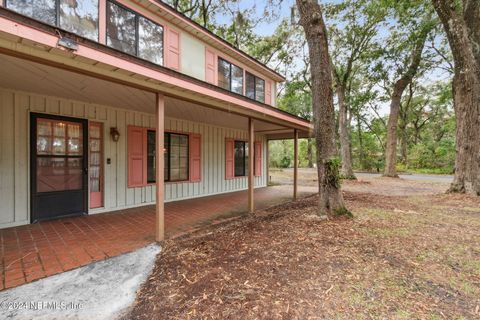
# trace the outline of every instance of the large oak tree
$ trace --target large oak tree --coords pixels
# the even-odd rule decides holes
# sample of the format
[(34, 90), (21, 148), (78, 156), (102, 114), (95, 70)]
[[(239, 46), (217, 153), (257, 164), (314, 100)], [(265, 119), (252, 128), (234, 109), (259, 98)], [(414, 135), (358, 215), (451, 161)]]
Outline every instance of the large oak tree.
[(456, 119), (456, 144), (455, 175), (454, 180), (450, 188), (450, 192), (465, 192), (469, 190), (473, 191), (476, 195), (480, 195), (480, 86), (480, 0), (431, 0), (444, 27), (452, 52), (454, 63), (454, 75), (453, 82), (454, 104)]
[(321, 6), (314, 0), (296, 0), (297, 7), (300, 17), (299, 23), (303, 27), (308, 45), (312, 89), (312, 103), (314, 130), (317, 149), (317, 165), (319, 189), (319, 214), (331, 216), (351, 213), (345, 207), (343, 196), (341, 190), (339, 172), (339, 162), (336, 157), (335, 136), (335, 119), (333, 98), (332, 71), (328, 47), (327, 29), (322, 14)]
[(387, 10), (376, 1), (368, 0), (348, 0), (338, 4), (330, 5), (326, 13), (326, 17), (332, 19), (332, 23), (329, 27), (333, 73), (338, 106), (338, 125), (340, 148), (340, 154), (342, 162), (341, 173), (342, 177), (348, 179), (355, 179), (351, 157), (350, 124), (353, 114), (357, 112), (353, 107), (352, 87), (354, 82), (359, 80), (361, 71), (370, 61), (377, 50), (375, 40), (380, 24), (386, 18)]
[(385, 165), (384, 176), (393, 177), (397, 176), (396, 170), (397, 150), (397, 130), (400, 111), (400, 107), (402, 96), (405, 90), (412, 82), (420, 65), (422, 54), (428, 34), (432, 28), (429, 17), (428, 20), (424, 22), (426, 24), (420, 32), (415, 40), (411, 54), (409, 63), (407, 67), (396, 81), (394, 85), (390, 103), (390, 112), (387, 127), (387, 137), (385, 159)]

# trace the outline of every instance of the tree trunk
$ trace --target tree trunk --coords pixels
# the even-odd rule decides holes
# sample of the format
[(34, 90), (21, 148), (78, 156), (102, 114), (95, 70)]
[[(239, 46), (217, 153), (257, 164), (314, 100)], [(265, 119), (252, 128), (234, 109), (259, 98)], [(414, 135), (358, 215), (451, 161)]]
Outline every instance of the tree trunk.
[(312, 88), (312, 101), (314, 132), (316, 143), (317, 165), (319, 189), (319, 201), (318, 214), (330, 217), (340, 215), (351, 215), (345, 206), (340, 184), (339, 169), (339, 164), (336, 158), (335, 137), (335, 119), (333, 99), (332, 76), (328, 47), (327, 30), (322, 15), (321, 7), (316, 0), (296, 0), (300, 16), (300, 23), (304, 29), (309, 50), (310, 67)]
[(395, 85), (394, 92), (391, 99), (390, 109), (390, 113), (387, 126), (387, 137), (385, 157), (385, 167), (384, 176), (391, 177), (398, 177), (396, 170), (397, 127), (398, 123), (400, 105), (401, 97), (403, 90), (400, 85)]
[(399, 127), (400, 129), (400, 145), (401, 163), (406, 166), (407, 166), (408, 158), (407, 160), (408, 154), (408, 136), (407, 132), (406, 123), (404, 119), (403, 118)]
[(420, 63), (422, 54), (426, 39), (431, 28), (424, 28), (424, 29), (416, 41), (414, 49), (412, 52), (410, 65), (404, 74), (396, 81), (391, 98), (389, 119), (387, 126), (387, 139), (385, 157), (385, 167), (384, 176), (391, 177), (398, 177), (396, 172), (397, 140), (397, 130), (401, 99), (403, 93), (406, 88), (411, 82), (416, 74)]
[(475, 195), (480, 195), (480, 123), (479, 119), (480, 113), (480, 51), (478, 47), (480, 43), (480, 1), (463, 1), (464, 5), (469, 6), (463, 8), (463, 12), (459, 12), (451, 5), (451, 1), (443, 0), (432, 0), (434, 7), (442, 22), (452, 51), (455, 66), (454, 71), (453, 86), (454, 104), (456, 119), (456, 152), (454, 180), (450, 187), (449, 192), (460, 192), (473, 191)]
[(339, 109), (339, 127), (340, 149), (340, 154), (342, 163), (341, 170), (341, 176), (346, 179), (356, 179), (353, 171), (351, 157), (350, 147), (350, 143), (348, 135), (348, 128), (347, 109), (345, 95), (345, 87), (341, 84), (337, 84), (337, 89), (336, 87)]
[(366, 158), (363, 143), (363, 139), (361, 127), (361, 121), (359, 116), (357, 114), (357, 132), (359, 144), (359, 162), (362, 170), (365, 170), (366, 168)]
[(313, 168), (313, 152), (312, 143), (313, 143), (311, 138), (308, 138), (307, 141), (307, 155), (308, 165), (307, 163), (308, 168)]
[(411, 101), (413, 97), (413, 92), (412, 85), (410, 85), (410, 93), (408, 97), (404, 103), (400, 105), (400, 120), (399, 124), (400, 134), (400, 145), (401, 163), (407, 167), (408, 141), (408, 136), (407, 131), (408, 119), (410, 108)]

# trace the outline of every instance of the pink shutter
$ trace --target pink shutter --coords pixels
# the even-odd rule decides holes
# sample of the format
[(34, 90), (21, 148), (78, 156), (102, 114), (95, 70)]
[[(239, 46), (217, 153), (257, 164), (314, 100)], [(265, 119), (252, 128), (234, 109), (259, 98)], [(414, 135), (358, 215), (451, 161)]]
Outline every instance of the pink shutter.
[(225, 142), (225, 170), (226, 168), (225, 174), (225, 178), (228, 179), (233, 179), (234, 177), (234, 140), (232, 139), (226, 139)]
[(144, 136), (146, 132), (143, 128), (139, 127), (129, 126), (127, 135), (128, 145), (128, 187), (139, 187), (145, 185), (146, 179), (146, 157), (145, 159), (146, 151), (145, 144), (146, 140)]
[(254, 145), (255, 147), (254, 152), (255, 170), (254, 175), (257, 176), (261, 176), (262, 174), (262, 143), (260, 142), (255, 142)]
[(190, 169), (190, 181), (195, 182), (201, 181), (201, 135), (197, 134), (191, 134), (189, 138), (189, 144), (190, 142), (189, 148), (190, 152), (189, 157), (190, 157), (189, 161)]
[(271, 90), (272, 84), (270, 81), (266, 80), (265, 83), (265, 104), (270, 105), (272, 104), (271, 94)]
[(205, 77), (206, 82), (216, 85), (215, 77), (216, 75), (215, 68), (216, 70), (216, 64), (215, 53), (211, 50), (207, 48), (206, 47), (205, 58), (205, 64), (206, 68), (205, 72)]
[(170, 68), (175, 70), (180, 71), (180, 33), (170, 28), (166, 28), (167, 35), (166, 38), (166, 66)]

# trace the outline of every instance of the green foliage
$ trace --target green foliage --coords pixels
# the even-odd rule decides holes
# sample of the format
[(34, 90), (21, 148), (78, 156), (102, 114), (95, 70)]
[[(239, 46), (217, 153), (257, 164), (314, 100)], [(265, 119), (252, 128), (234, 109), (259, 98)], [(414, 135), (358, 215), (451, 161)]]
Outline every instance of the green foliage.
[(312, 111), (311, 107), (312, 103), (312, 98), (310, 89), (309, 84), (304, 80), (293, 80), (285, 83), (284, 93), (278, 100), (278, 108), (301, 117), (305, 119), (311, 119), (312, 115)]
[[(270, 167), (275, 168), (288, 168), (293, 166), (293, 140), (278, 140), (269, 142), (269, 163)], [(309, 167), (308, 154), (308, 143), (309, 143), (307, 139), (299, 139), (299, 167)], [(312, 140), (311, 144), (312, 144), (313, 163), (315, 163), (315, 147)]]
[(333, 213), (335, 214), (333, 215), (337, 217), (344, 216), (349, 218), (353, 218), (353, 213), (344, 207), (336, 209), (335, 209)]
[(327, 183), (331, 186), (335, 187), (335, 188), (339, 189), (341, 185), (341, 179), (339, 171), (341, 166), (341, 162), (339, 158), (334, 158), (326, 161), (324, 165), (326, 170), (325, 175), (327, 179)]
[(293, 140), (279, 140), (277, 141), (271, 141), (269, 144), (269, 163), (270, 167), (275, 168), (286, 168), (290, 167), (291, 161), (293, 158)]
[[(335, 84), (344, 86), (349, 122), (348, 127), (353, 165), (357, 170), (382, 171), (384, 164), (384, 153), (388, 118), (385, 114), (390, 100), (393, 83), (408, 65), (412, 46), (423, 30), (437, 23), (430, 1), (418, 0), (344, 0), (324, 2), (324, 11), (327, 24)], [(288, 80), (283, 84), (278, 84), (277, 108), (307, 119), (312, 119), (312, 104), (310, 66), (303, 29), (297, 24), (290, 22), (287, 16), (279, 17), (281, 0), (246, 3), (239, 0), (209, 0), (205, 1), (179, 0), (168, 0), (166, 2), (218, 35), (286, 76)], [(413, 171), (448, 173), (453, 170), (455, 153), (455, 120), (452, 108), (452, 96), (450, 78), (454, 71), (448, 43), (440, 27), (428, 38), (420, 68), (415, 79), (412, 95), (404, 94), (398, 132), (398, 136), (406, 138), (406, 160), (401, 155), (401, 141), (399, 141), (398, 157), (399, 169)], [(278, 168), (284, 168), (293, 166), (293, 140), (270, 141), (270, 166)], [(315, 163), (315, 140), (299, 139), (299, 167), (307, 167)], [(275, 31), (269, 35), (259, 34), (258, 29), (263, 23), (275, 23)], [(461, 13), (461, 1), (455, 1), (458, 7)]]

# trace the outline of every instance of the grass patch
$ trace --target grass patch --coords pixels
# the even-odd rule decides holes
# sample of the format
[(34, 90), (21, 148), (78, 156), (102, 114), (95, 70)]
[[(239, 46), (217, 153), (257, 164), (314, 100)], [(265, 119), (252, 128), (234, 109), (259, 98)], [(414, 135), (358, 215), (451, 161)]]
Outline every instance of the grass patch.
[(372, 209), (367, 209), (361, 210), (361, 215), (366, 217), (371, 218), (386, 220), (390, 220), (391, 219), (395, 216), (393, 212), (381, 209), (377, 209), (371, 208)]

